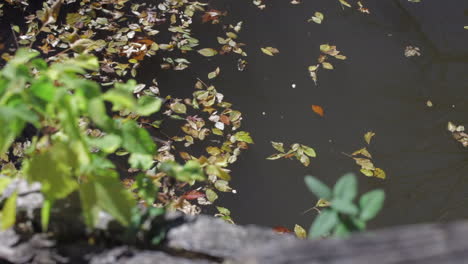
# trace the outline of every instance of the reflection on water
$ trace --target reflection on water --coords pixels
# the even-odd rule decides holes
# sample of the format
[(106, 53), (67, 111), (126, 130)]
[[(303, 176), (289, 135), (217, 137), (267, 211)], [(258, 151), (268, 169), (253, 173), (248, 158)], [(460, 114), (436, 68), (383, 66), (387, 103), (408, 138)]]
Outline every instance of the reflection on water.
[[(222, 200), (222, 205), (231, 209), (238, 223), (291, 226), (296, 223), (308, 226), (315, 212), (301, 213), (315, 204), (315, 198), (306, 189), (303, 183), (303, 175), (311, 174), (330, 184), (345, 172), (359, 170), (353, 160), (343, 155), (364, 146), (363, 134), (369, 130), (377, 133), (370, 147), (376, 164), (386, 170), (388, 178), (384, 181), (359, 175), (361, 191), (379, 187), (386, 189), (387, 199), (383, 212), (372, 224), (378, 227), (431, 221), (459, 219), (468, 216), (468, 151), (452, 138), (446, 127), (448, 121), (468, 125), (468, 31), (463, 29), (468, 20), (462, 11), (468, 9), (468, 2), (425, 1), (419, 4), (412, 4), (405, 1), (369, 1), (370, 15), (344, 10), (333, 0), (307, 1), (299, 5), (290, 5), (288, 1), (270, 1), (265, 11), (260, 11), (248, 1), (212, 1), (215, 8), (228, 10), (230, 19), (243, 20), (245, 26), (241, 36), (243, 42), (247, 43), (248, 65), (244, 72), (237, 71), (235, 58), (217, 57), (208, 62), (194, 62), (193, 67), (184, 73), (158, 73), (161, 88), (182, 96), (191, 92), (195, 76), (204, 76), (219, 65), (223, 72), (215, 82), (216, 87), (245, 115), (244, 128), (252, 133), (256, 144), (242, 156), (233, 171), (233, 185), (238, 191), (238, 195), (229, 195)], [(307, 168), (292, 160), (269, 161), (264, 158), (275, 152), (269, 141), (279, 141), (288, 144), (298, 142), (314, 147), (319, 155)], [(335, 69), (331, 71), (321, 70), (317, 87), (307, 73), (307, 66), (314, 64), (319, 52), (319, 45), (324, 43), (336, 45), (348, 56), (347, 60), (334, 62)], [(315, 11), (321, 11), (326, 17), (321, 25), (306, 22)], [(266, 46), (278, 48), (281, 52), (274, 57), (266, 56), (259, 49)], [(407, 46), (420, 47), (421, 56), (405, 57), (404, 53)], [(311, 104), (320, 105), (326, 110), (322, 119), (311, 111)], [(143, 67), (143, 78), (154, 76), (154, 67)], [(434, 104), (431, 108), (427, 106), (428, 99)]]

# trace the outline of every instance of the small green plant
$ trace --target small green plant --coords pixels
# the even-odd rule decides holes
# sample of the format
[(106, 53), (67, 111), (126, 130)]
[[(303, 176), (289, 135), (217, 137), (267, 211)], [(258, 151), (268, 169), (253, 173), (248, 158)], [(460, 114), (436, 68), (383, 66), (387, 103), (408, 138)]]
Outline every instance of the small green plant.
[[(40, 54), (34, 50), (19, 49), (15, 57), (0, 71), (0, 153), (4, 159), (9, 159), (7, 154), (16, 140), (21, 137), (27, 126), (32, 128), (35, 134), (21, 159), (11, 160), (8, 166), (3, 166), (0, 181), (0, 194), (17, 178), (24, 178), (29, 182), (39, 182), (45, 199), (41, 213), (42, 229), (47, 230), (51, 208), (56, 200), (65, 198), (73, 192), (79, 193), (85, 223), (91, 228), (96, 224), (98, 212), (102, 210), (110, 214), (124, 226), (135, 224), (135, 215), (136, 201), (133, 194), (123, 187), (114, 164), (108, 157), (118, 152), (127, 155), (130, 168), (138, 170), (157, 169), (153, 157), (156, 151), (156, 145), (147, 130), (140, 127), (132, 116), (147, 116), (160, 110), (162, 99), (152, 96), (142, 96), (138, 100), (132, 95), (136, 82), (119, 83), (102, 93), (99, 83), (81, 77), (88, 72), (98, 70), (98, 61), (94, 56), (82, 55), (49, 65), (42, 59), (36, 57)], [(1, 206), (0, 216), (1, 228), (5, 229), (14, 225), (16, 217), (16, 206), (17, 192), (13, 192)], [(148, 204), (152, 205), (157, 192), (147, 179), (137, 181), (138, 195)], [(181, 180), (188, 182), (204, 179), (200, 164), (190, 164), (190, 173), (186, 172)], [(110, 117), (106, 105), (117, 111), (127, 113), (128, 116)], [(160, 214), (161, 210), (147, 210), (151, 216)]]
[(305, 176), (305, 182), (309, 190), (319, 198), (322, 203), (326, 205), (314, 221), (309, 232), (309, 238), (312, 239), (330, 235), (338, 237), (347, 237), (350, 233), (365, 230), (367, 222), (375, 217), (381, 209), (385, 198), (385, 194), (383, 190), (378, 189), (367, 192), (360, 197), (358, 204), (353, 203), (357, 195), (357, 184), (356, 175), (349, 173), (344, 175), (340, 178), (332, 189), (317, 179), (311, 176)]

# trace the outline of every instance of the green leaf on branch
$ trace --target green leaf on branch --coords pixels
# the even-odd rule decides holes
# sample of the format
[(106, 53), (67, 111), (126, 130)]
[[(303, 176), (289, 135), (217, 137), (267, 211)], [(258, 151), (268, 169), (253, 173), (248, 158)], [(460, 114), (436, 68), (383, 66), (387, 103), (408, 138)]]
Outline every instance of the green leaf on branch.
[(329, 187), (316, 178), (312, 176), (305, 176), (305, 181), (306, 185), (311, 192), (318, 198), (321, 199), (330, 200), (332, 197), (332, 192)]
[(356, 197), (357, 193), (357, 183), (356, 176), (352, 173), (347, 173), (340, 178), (335, 185), (333, 189), (333, 193), (334, 197), (340, 198), (340, 199), (348, 201), (351, 201)]
[(384, 199), (385, 201), (385, 194), (382, 190), (379, 189), (368, 192), (361, 197), (359, 203), (360, 209), (361, 207), (360, 219), (366, 221), (373, 219), (381, 209), (383, 205)]
[(323, 236), (327, 235), (335, 226), (338, 222), (339, 221), (337, 213), (333, 210), (325, 209), (319, 214), (309, 230), (309, 238), (314, 239)]

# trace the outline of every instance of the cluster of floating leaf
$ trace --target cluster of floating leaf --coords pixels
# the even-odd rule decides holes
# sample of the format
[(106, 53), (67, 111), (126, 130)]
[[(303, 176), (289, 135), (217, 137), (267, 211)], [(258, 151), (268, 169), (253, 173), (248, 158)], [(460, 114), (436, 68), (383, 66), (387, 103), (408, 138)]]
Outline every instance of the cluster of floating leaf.
[[(375, 167), (371, 153), (365, 147), (360, 149), (353, 152), (350, 156), (355, 160), (356, 164), (361, 167), (360, 172), (366, 176), (370, 177), (374, 177), (382, 179), (386, 179), (386, 173), (381, 168)], [(365, 141), (369, 145), (373, 136), (375, 136), (375, 132), (367, 132), (364, 136)]]
[[(190, 64), (185, 53), (196, 52), (205, 57), (231, 53), (239, 55), (237, 68), (243, 72), (248, 62), (242, 58), (248, 56), (242, 48), (245, 44), (239, 41), (239, 34), (242, 28), (242, 22), (223, 26), (225, 35), (216, 38), (221, 47), (215, 48), (200, 48), (199, 40), (192, 35), (191, 26), (199, 13), (202, 23), (218, 24), (227, 13), (212, 9), (207, 10), (207, 4), (196, 1), (182, 0), (165, 0), (156, 2), (120, 0), (115, 1), (103, 0), (94, 1), (88, 0), (51, 0), (45, 2), (43, 8), (32, 14), (26, 14), (24, 25), (13, 25), (17, 47), (2, 54), (3, 64), (10, 59), (18, 47), (25, 46), (38, 50), (49, 62), (58, 61), (84, 53), (94, 54), (100, 61), (100, 70), (84, 76), (98, 80), (105, 86), (136, 76), (141, 63), (147, 58), (157, 55), (162, 70), (185, 70)], [(236, 161), (242, 150), (246, 149), (253, 141), (248, 132), (240, 131), (242, 113), (232, 108), (232, 104), (224, 101), (224, 96), (211, 86), (199, 81), (195, 86), (196, 90), (191, 99), (181, 99), (166, 97), (166, 105), (165, 117), (158, 120), (144, 119), (133, 113), (119, 112), (120, 116), (136, 120), (143, 127), (161, 132), (161, 125), (169, 118), (183, 123), (180, 128), (184, 136), (163, 136), (156, 135), (152, 138), (159, 143), (158, 153), (154, 158), (157, 162), (181, 160), (189, 161), (194, 160), (198, 161), (208, 177), (206, 184), (197, 187), (174, 181), (163, 172), (145, 171), (146, 175), (152, 179), (155, 185), (160, 186), (159, 202), (158, 206), (168, 206), (192, 215), (201, 212), (200, 205), (212, 204), (218, 197), (217, 192), (236, 192), (229, 185), (230, 176), (228, 167)], [(161, 96), (158, 83), (155, 78), (151, 84), (138, 84), (133, 91), (138, 99), (144, 95)], [(187, 148), (197, 143), (204, 144), (206, 153), (201, 155), (191, 154)], [(17, 1), (11, 0), (1, 4), (0, 8), (6, 4), (26, 10), (29, 1)], [(12, 151), (20, 158), (28, 144), (18, 142)], [(219, 206), (219, 216), (231, 222), (229, 211)], [(208, 74), (208, 79), (214, 79), (221, 73), (218, 66), (214, 71)], [(99, 130), (95, 129), (88, 132), (97, 137), (103, 136)], [(130, 189), (134, 181), (130, 178), (123, 181)], [(3, 164), (8, 163), (8, 155), (0, 157)], [(137, 169), (129, 168), (129, 173), (138, 173)], [(127, 153), (116, 153), (121, 156)]]
[(461, 125), (455, 125), (454, 123), (450, 122), (449, 122), (447, 126), (448, 131), (450, 131), (451, 132), (454, 139), (461, 143), (464, 147), (468, 147), (468, 135), (465, 131), (465, 127)]
[(334, 69), (333, 65), (329, 62), (326, 60), (330, 57), (333, 57), (340, 60), (345, 60), (346, 56), (342, 55), (336, 48), (336, 46), (334, 46), (327, 44), (323, 44), (321, 45), (320, 46), (320, 50), (322, 54), (318, 56), (317, 62), (319, 62), (315, 65), (309, 66), (308, 69), (309, 72), (311, 77), (315, 84), (317, 84), (318, 78), (317, 71), (321, 68), (329, 70), (333, 70)]
[(275, 160), (283, 158), (295, 158), (299, 161), (305, 166), (309, 166), (310, 164), (310, 158), (314, 158), (317, 156), (315, 150), (312, 148), (303, 144), (295, 143), (291, 145), (289, 150), (287, 152), (284, 148), (284, 144), (280, 142), (275, 142), (271, 141), (272, 145), (279, 153), (273, 154), (266, 159), (271, 160)]

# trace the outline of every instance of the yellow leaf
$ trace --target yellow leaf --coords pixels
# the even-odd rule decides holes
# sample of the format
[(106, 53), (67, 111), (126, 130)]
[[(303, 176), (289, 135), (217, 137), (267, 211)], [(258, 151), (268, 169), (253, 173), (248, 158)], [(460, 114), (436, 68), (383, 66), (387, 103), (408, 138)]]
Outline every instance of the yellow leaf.
[(371, 170), (375, 170), (375, 168), (371, 160), (366, 158), (353, 158), (359, 166), (361, 166), (362, 169)]
[(261, 48), (261, 51), (265, 54), (270, 56), (274, 56), (274, 55), (279, 53), (279, 50), (275, 48), (271, 47), (264, 47), (266, 48)]
[(362, 149), (356, 151), (352, 153), (352, 156), (355, 156), (360, 154), (366, 157), (371, 158), (373, 157), (371, 155), (366, 148), (362, 148)]
[(318, 207), (329, 207), (331, 203), (328, 201), (322, 198), (320, 199), (319, 199), (315, 206)]
[(322, 51), (324, 53), (328, 52), (331, 48), (331, 46), (327, 44), (323, 44), (321, 45), (320, 46), (320, 51)]
[(339, 0), (339, 2), (343, 5), (348, 7), (351, 8), (351, 6), (347, 1), (343, 0)]
[(346, 60), (347, 57), (344, 55), (336, 55), (335, 58), (338, 59), (342, 60)]
[(298, 238), (303, 239), (305, 239), (307, 237), (307, 233), (305, 229), (301, 226), (296, 224), (294, 228), (294, 232)]
[(324, 69), (326, 69), (330, 70), (334, 69), (332, 64), (331, 64), (328, 62), (323, 62), (322, 65)]
[(220, 68), (218, 66), (214, 71), (209, 73), (208, 76), (209, 79), (213, 79), (217, 77), (218, 76), (220, 72)]
[(364, 136), (364, 138), (368, 145), (369, 144), (370, 144), (372, 137), (375, 136), (375, 133), (371, 131), (367, 132)]
[(386, 178), (386, 174), (382, 169), (378, 168), (376, 168), (374, 172), (374, 176), (381, 179), (385, 179)]
[(360, 172), (362, 173), (366, 176), (370, 177), (374, 176), (374, 171), (365, 169), (361, 169)]

